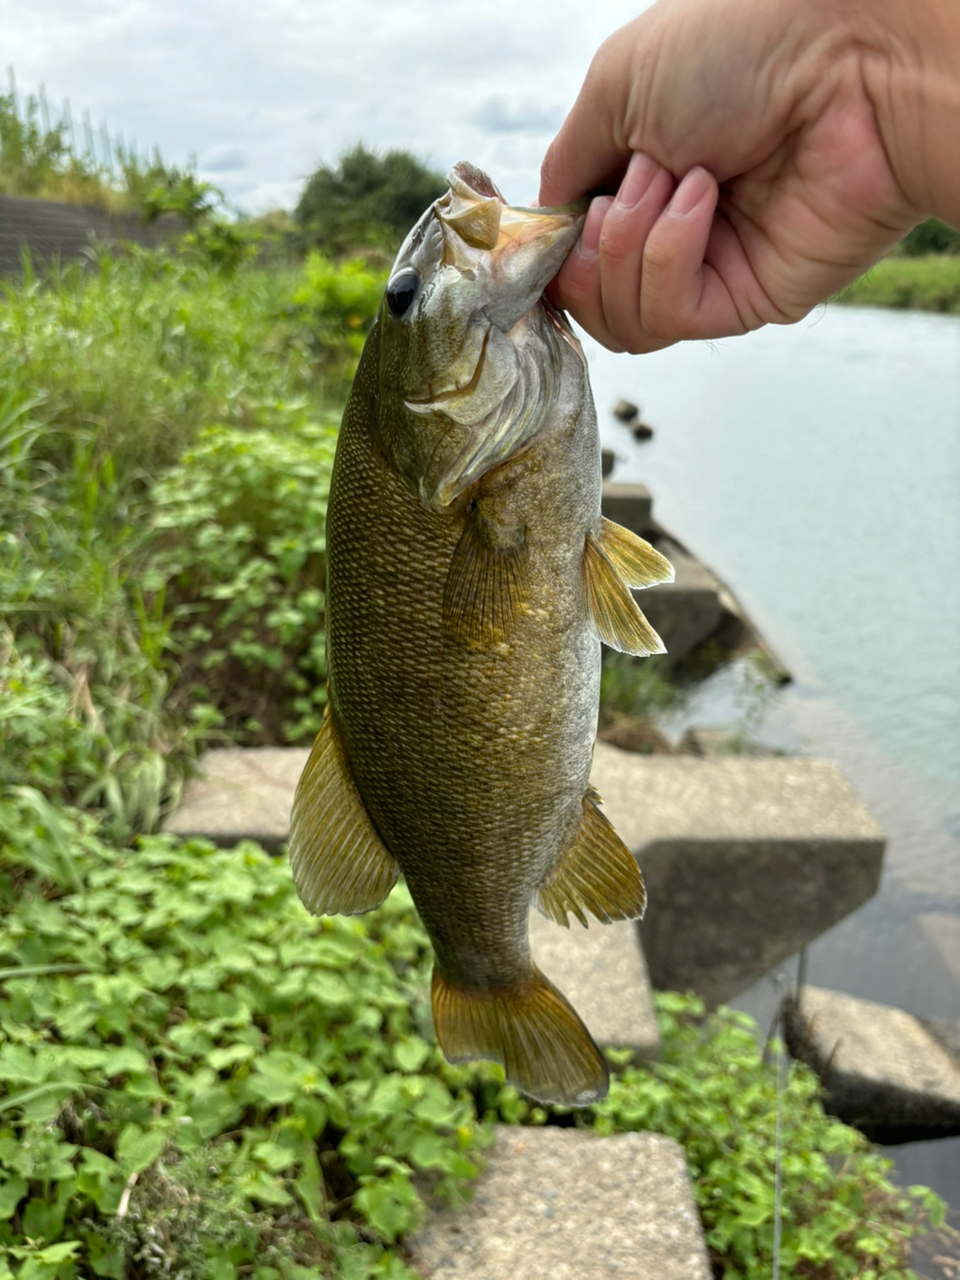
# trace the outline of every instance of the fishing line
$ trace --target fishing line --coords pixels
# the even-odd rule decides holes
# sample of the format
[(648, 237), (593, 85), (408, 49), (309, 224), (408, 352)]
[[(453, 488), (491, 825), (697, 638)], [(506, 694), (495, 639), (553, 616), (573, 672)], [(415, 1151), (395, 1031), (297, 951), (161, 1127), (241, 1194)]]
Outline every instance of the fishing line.
[[(780, 1263), (782, 1227), (782, 1098), (787, 1072), (786, 1052), (781, 1039), (776, 1054), (775, 1129), (775, 1171), (774, 1184), (772, 1280), (780, 1280)], [(770, 979), (778, 996), (764, 1048), (763, 1057), (766, 1062), (770, 1062), (772, 1045), (776, 1034), (782, 1025), (786, 996), (786, 978), (781, 972)]]

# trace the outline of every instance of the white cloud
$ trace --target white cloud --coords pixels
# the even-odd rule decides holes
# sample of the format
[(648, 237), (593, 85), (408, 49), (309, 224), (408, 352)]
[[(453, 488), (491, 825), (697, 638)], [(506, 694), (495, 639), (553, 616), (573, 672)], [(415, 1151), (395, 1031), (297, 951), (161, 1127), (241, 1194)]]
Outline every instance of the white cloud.
[(32, 0), (4, 16), (4, 57), (14, 65), (22, 93), (44, 83), (52, 105), (69, 96), (77, 121), (86, 108), (95, 121), (147, 148), (157, 145), (168, 160), (182, 163), (195, 155), (232, 200), (253, 211), (275, 203), (279, 193), (290, 206), (302, 182), (318, 163), (334, 161), (344, 148), (359, 139), (377, 148), (407, 147), (441, 170), (463, 157), (488, 167), (508, 198), (527, 201), (534, 196), (542, 151), (577, 91), (599, 41), (645, 6), (618, 0), (587, 7), (572, 0), (529, 0), (521, 6), (485, 0), (459, 6), (442, 0), (264, 0)]

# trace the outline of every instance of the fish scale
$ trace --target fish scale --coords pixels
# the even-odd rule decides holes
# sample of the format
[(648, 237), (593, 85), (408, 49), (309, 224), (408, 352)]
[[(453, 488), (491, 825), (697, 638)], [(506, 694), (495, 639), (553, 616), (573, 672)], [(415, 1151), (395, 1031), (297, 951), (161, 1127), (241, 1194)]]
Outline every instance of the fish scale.
[(360, 362), (340, 432), (328, 508), (328, 713), (297, 792), (291, 826), (291, 854), (298, 891), (313, 912), (362, 911), (377, 905), (401, 872), (434, 946), (433, 1006), (438, 1039), (451, 1061), (486, 1055), (504, 1063), (508, 1080), (543, 1101), (585, 1105), (606, 1091), (606, 1065), (573, 1008), (531, 962), (526, 923), (532, 901), (560, 923), (589, 911), (603, 921), (640, 915), (644, 889), (637, 865), (599, 811), (588, 782), (599, 695), (600, 637), (639, 653), (659, 647), (628, 588), (669, 577), (670, 567), (650, 546), (601, 518), (599, 439), (582, 352), (561, 318), (537, 298), (575, 237), (581, 220), (567, 211), (511, 210), (484, 174), (462, 164), (451, 173), (451, 192), (426, 212), (401, 250)]

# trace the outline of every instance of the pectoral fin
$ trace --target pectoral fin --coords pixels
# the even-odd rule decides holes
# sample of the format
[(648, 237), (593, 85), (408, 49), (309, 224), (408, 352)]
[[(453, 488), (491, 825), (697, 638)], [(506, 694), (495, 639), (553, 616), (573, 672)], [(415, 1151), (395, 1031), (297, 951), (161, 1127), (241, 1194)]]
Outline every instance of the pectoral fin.
[(627, 586), (637, 588), (674, 581), (674, 568), (668, 560), (649, 543), (629, 530), (603, 517), (600, 539), (600, 545)]
[(493, 1059), (503, 1064), (507, 1082), (543, 1103), (585, 1107), (604, 1098), (608, 1088), (608, 1069), (590, 1034), (567, 1000), (533, 965), (529, 977), (522, 982), (497, 988), (471, 990), (452, 985), (433, 969), (432, 1000), (437, 1037), (444, 1054), (453, 1063), (479, 1058)]
[(443, 601), (443, 623), (445, 632), (464, 645), (487, 645), (501, 641), (508, 635), (510, 625), (520, 614), (528, 596), (528, 553), (525, 531), (518, 527), (507, 527), (486, 518), (478, 505), (468, 516), (449, 569)]
[(399, 867), (382, 843), (368, 815), (350, 773), (329, 708), (297, 787), (291, 817), (289, 845), (295, 887), (306, 908), (315, 914), (359, 914), (377, 907), (387, 896), (399, 876)]
[[(633, 597), (629, 587), (605, 545), (591, 534), (586, 537), (583, 561), (583, 570), (587, 601), (592, 621), (601, 640), (617, 650), (641, 656), (666, 652), (663, 642), (647, 621)], [(617, 556), (623, 558), (622, 547), (618, 545)]]
[(626, 919), (640, 919), (644, 912), (646, 897), (642, 876), (636, 860), (599, 808), (599, 795), (589, 786), (583, 800), (582, 819), (576, 839), (547, 880), (540, 886), (535, 901), (542, 914), (568, 928), (568, 910), (586, 927), (588, 922), (584, 913), (588, 911), (603, 923)]

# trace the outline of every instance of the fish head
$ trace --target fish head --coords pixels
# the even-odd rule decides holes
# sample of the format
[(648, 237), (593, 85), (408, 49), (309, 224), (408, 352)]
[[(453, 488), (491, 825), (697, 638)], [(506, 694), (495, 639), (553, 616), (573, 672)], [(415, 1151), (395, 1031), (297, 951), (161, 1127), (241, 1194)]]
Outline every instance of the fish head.
[(401, 246), (388, 281), (377, 322), (380, 342), (380, 432), (395, 468), (415, 486), (425, 507), (442, 512), (488, 470), (513, 456), (539, 433), (559, 392), (562, 342), (577, 343), (557, 312), (540, 297), (578, 237), (586, 208), (583, 204), (555, 209), (510, 207), (485, 172), (461, 162), (449, 173), (450, 190), (424, 213)]

